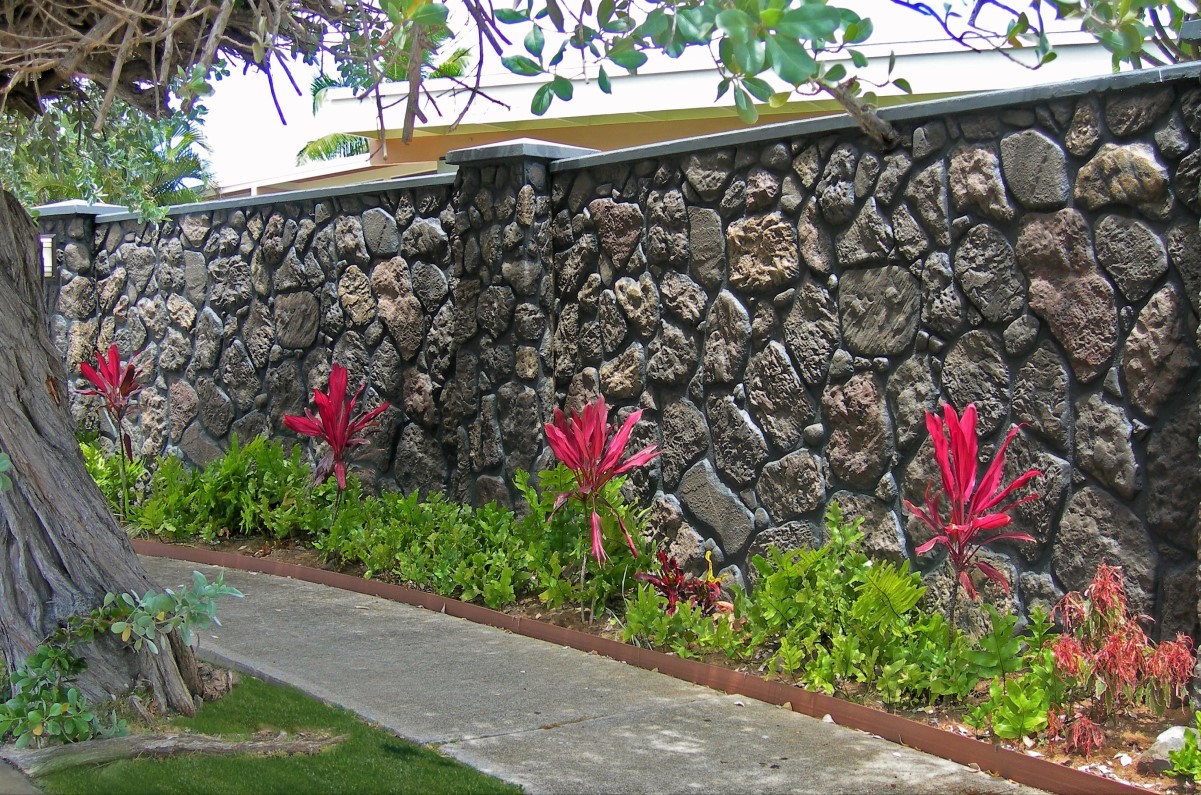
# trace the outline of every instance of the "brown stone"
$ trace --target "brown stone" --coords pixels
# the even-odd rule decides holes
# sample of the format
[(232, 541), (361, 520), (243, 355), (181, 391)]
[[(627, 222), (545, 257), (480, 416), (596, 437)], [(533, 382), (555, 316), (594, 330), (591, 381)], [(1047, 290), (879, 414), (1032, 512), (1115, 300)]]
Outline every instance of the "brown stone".
[(1115, 204), (1132, 206), (1150, 218), (1163, 219), (1170, 214), (1174, 203), (1167, 170), (1150, 145), (1140, 143), (1124, 145), (1105, 144), (1092, 159), (1078, 170), (1074, 197), (1083, 207), (1092, 210)]
[(795, 232), (792, 227), (778, 212), (764, 216), (756, 216), (732, 222), (726, 232), (728, 257), (730, 265), (729, 282), (734, 289), (750, 293), (767, 291), (794, 282), (801, 273)]
[(892, 453), (892, 430), (885, 404), (883, 391), (870, 374), (860, 373), (853, 376), (844, 384), (828, 386), (823, 394), (821, 404), (823, 417), (831, 431), (826, 450), (831, 470), (836, 478), (855, 488), (868, 490), (874, 488), (877, 481), (891, 463)]
[(1002, 221), (1013, 220), (1015, 210), (1007, 197), (997, 155), (991, 148), (982, 146), (960, 147), (952, 153), (948, 179), (950, 187), (952, 204), (957, 212), (974, 210), (985, 216)]
[(1187, 305), (1176, 286), (1167, 285), (1154, 294), (1140, 312), (1136, 323), (1128, 338), (1123, 355), (1122, 371), (1131, 403), (1146, 415), (1155, 416), (1193, 371), (1197, 364), (1195, 354), (1189, 342), (1186, 318), (1188, 314)]
[(644, 225), (644, 217), (638, 205), (627, 203), (617, 203), (610, 199), (596, 199), (587, 206), (593, 219), (603, 252), (608, 254), (613, 265), (619, 269), (624, 267), (641, 239)]
[(816, 408), (795, 370), (783, 345), (773, 340), (765, 349), (751, 357), (746, 376), (747, 402), (753, 416), (774, 446), (783, 451), (793, 450), (800, 444), (803, 430), (814, 419)]

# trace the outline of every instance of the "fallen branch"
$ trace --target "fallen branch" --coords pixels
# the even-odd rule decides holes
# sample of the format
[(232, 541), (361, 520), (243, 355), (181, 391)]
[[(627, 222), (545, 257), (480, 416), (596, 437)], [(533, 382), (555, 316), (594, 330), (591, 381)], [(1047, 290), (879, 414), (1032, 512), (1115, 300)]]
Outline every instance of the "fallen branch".
[(181, 754), (232, 755), (237, 754), (313, 754), (335, 745), (346, 739), (346, 735), (322, 739), (274, 739), (233, 741), (214, 736), (183, 734), (178, 735), (146, 734), (33, 749), (0, 748), (0, 758), (18, 768), (29, 777), (37, 777), (81, 766), (101, 764), (123, 759), (140, 758), (165, 758)]

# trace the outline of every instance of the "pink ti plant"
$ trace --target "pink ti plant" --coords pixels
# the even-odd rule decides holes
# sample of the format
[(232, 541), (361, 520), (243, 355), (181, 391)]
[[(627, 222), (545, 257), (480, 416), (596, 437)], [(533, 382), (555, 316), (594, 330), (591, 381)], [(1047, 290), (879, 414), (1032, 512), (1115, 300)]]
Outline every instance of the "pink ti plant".
[(576, 482), (575, 489), (558, 495), (554, 507), (555, 512), (571, 499), (579, 500), (590, 515), (592, 538), (592, 553), (598, 564), (608, 560), (604, 549), (601, 520), (598, 509), (603, 507), (617, 519), (632, 552), (637, 556), (637, 550), (621, 515), (603, 496), (602, 489), (612, 479), (653, 460), (660, 452), (653, 444), (621, 461), (634, 426), (642, 416), (642, 410), (633, 411), (614, 434), (608, 423), (608, 408), (602, 395), (596, 401), (585, 406), (581, 414), (573, 414), (569, 420), (560, 408), (555, 408), (553, 422), (545, 425), (547, 440), (555, 456), (574, 473)]
[[(918, 507), (906, 500), (905, 506), (935, 533), (934, 537), (917, 548), (916, 554), (925, 554), (938, 545), (946, 547), (955, 576), (949, 609), (949, 622), (953, 628), (957, 592), (961, 585), (974, 601), (978, 596), (970, 576), (973, 571), (978, 570), (1008, 593), (1010, 585), (1003, 574), (994, 567), (976, 558), (984, 547), (999, 541), (1034, 542), (1035, 538), (1024, 532), (993, 532), (1008, 526), (1012, 520), (1008, 512), (1018, 505), (1037, 499), (1035, 493), (1005, 502), (1017, 490), (1043, 473), (1036, 469), (1027, 470), (1007, 485), (1002, 485), (1005, 451), (1019, 429), (1011, 429), (983, 476), (977, 481), (978, 464), (977, 411), (970, 403), (959, 417), (951, 405), (944, 405), (941, 420), (935, 413), (927, 413), (926, 420), (941, 477), (942, 491), (932, 496), (928, 487), (925, 507)], [(940, 500), (944, 495), (949, 503), (947, 516), (942, 513)]]
[(80, 364), (81, 373), (94, 387), (77, 390), (79, 395), (98, 396), (104, 400), (104, 410), (112, 428), (117, 445), (120, 449), (118, 464), (122, 485), (122, 517), (128, 516), (128, 488), (126, 462), (133, 460), (132, 438), (124, 429), (124, 422), (134, 409), (133, 399), (141, 389), (132, 360), (122, 363), (117, 345), (111, 344), (106, 354), (95, 351), (97, 364), (95, 368), (86, 362)]
[(316, 416), (311, 410), (306, 409), (305, 415), (285, 415), (283, 421), (286, 427), (299, 434), (324, 441), (329, 449), (314, 469), (314, 481), (321, 484), (333, 474), (338, 486), (338, 505), (346, 486), (346, 475), (349, 464), (349, 456), (353, 448), (369, 443), (363, 434), (377, 427), (377, 418), (391, 405), (385, 402), (370, 411), (355, 416), (356, 404), (366, 385), (361, 385), (353, 396), (347, 397), (348, 375), (346, 368), (335, 362), (332, 366), (326, 394), (314, 388), (314, 402), (317, 408)]

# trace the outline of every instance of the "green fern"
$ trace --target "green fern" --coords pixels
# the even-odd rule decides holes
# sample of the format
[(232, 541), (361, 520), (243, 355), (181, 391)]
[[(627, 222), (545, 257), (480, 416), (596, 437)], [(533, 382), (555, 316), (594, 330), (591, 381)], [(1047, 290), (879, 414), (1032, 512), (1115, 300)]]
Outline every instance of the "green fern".
[(920, 583), (920, 575), (904, 570), (895, 563), (882, 562), (864, 570), (861, 583), (851, 612), (854, 619), (871, 625), (899, 620), (913, 609), (927, 590)]

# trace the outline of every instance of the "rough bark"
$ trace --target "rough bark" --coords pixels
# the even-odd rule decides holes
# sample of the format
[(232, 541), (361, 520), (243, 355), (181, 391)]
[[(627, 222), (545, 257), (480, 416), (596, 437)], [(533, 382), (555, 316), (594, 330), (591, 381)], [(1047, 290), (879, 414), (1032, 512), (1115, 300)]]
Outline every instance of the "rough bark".
[(5, 748), (0, 754), (0, 758), (21, 770), (25, 775), (34, 778), (77, 767), (103, 764), (123, 759), (148, 758), (160, 759), (182, 754), (228, 755), (241, 754), (313, 754), (342, 742), (346, 735), (329, 738), (305, 739), (288, 739), (280, 738), (259, 740), (233, 741), (206, 735), (138, 735), (55, 746), (39, 749), (21, 749)]
[[(0, 449), (11, 457), (13, 488), (0, 493), (0, 647), (7, 670), (26, 657), (69, 616), (84, 614), (99, 606), (106, 591), (144, 591), (153, 586), (125, 534), (117, 525), (101, 493), (88, 476), (76, 439), (74, 423), (67, 411), (66, 375), (62, 360), (49, 339), (41, 289), (41, 269), (36, 229), (18, 202), (6, 192), (0, 198)], [(175, 642), (156, 656), (146, 651), (136, 653), (110, 637), (78, 650), (89, 664), (79, 683), (84, 691), (98, 698), (124, 692), (142, 682), (150, 685), (158, 702), (169, 710), (192, 714), (196, 708), (181, 672), (195, 669), (190, 650)]]

